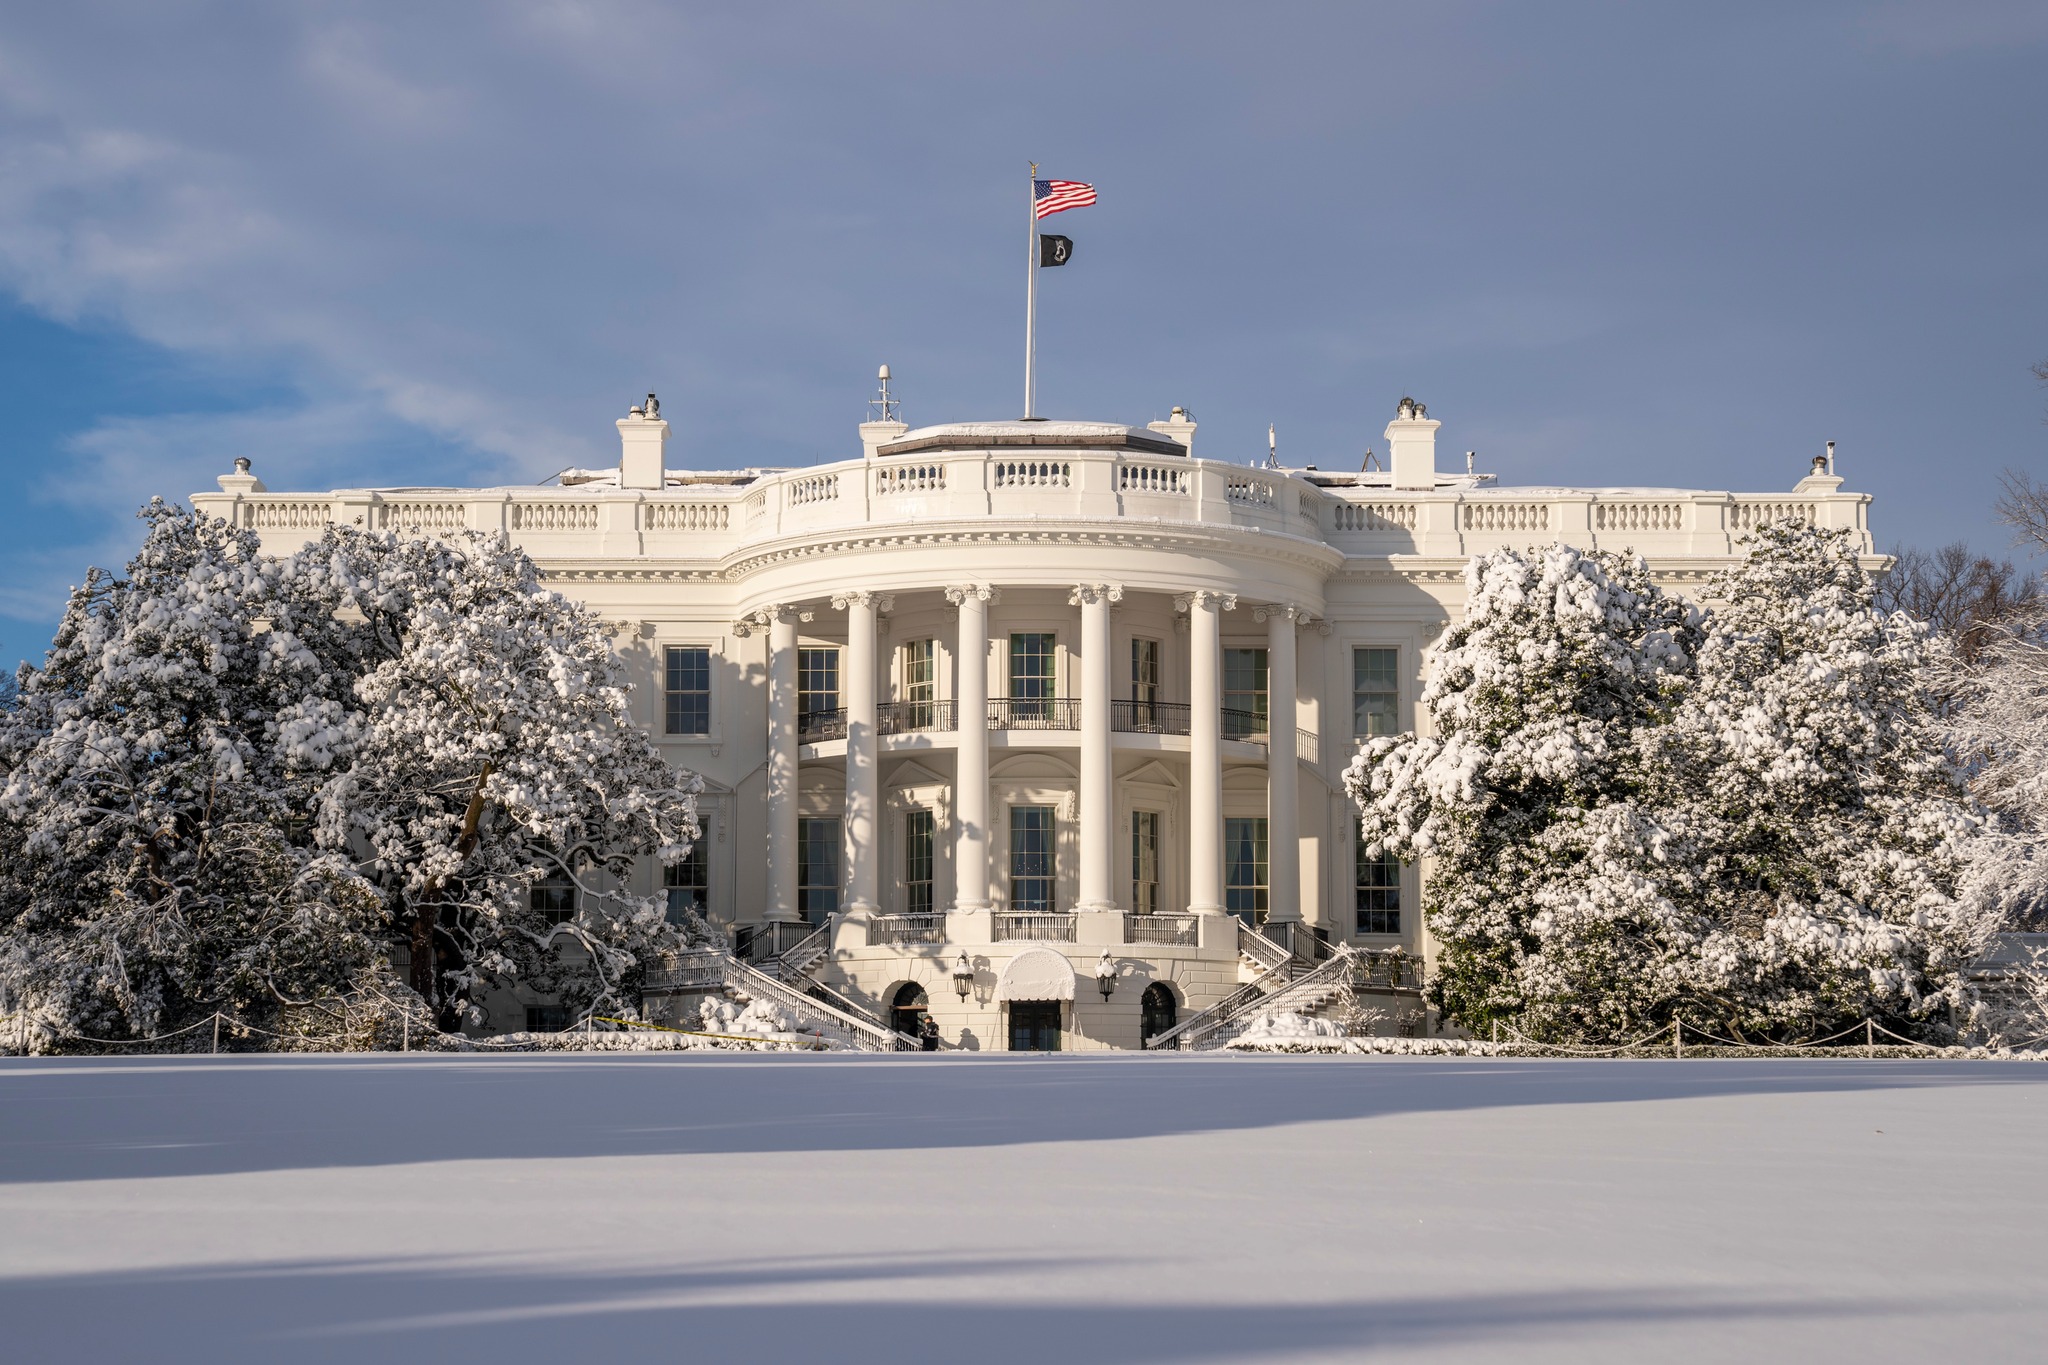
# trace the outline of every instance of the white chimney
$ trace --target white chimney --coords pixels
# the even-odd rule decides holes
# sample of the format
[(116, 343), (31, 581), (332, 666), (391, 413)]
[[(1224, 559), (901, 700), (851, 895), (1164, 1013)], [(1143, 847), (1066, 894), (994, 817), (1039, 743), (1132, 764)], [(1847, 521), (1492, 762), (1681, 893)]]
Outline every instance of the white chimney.
[(1393, 488), (1405, 490), (1430, 490), (1436, 485), (1435, 454), (1435, 434), (1441, 422), (1427, 419), (1425, 406), (1405, 396), (1397, 409), (1397, 416), (1385, 429)]
[(634, 406), (627, 417), (616, 422), (622, 441), (620, 483), (623, 488), (660, 489), (665, 488), (665, 447), (669, 432), (669, 424), (660, 418), (658, 399), (650, 393), (645, 406)]
[(1182, 445), (1191, 457), (1196, 424), (1184, 407), (1176, 406), (1171, 409), (1169, 420), (1148, 423), (1146, 428)]

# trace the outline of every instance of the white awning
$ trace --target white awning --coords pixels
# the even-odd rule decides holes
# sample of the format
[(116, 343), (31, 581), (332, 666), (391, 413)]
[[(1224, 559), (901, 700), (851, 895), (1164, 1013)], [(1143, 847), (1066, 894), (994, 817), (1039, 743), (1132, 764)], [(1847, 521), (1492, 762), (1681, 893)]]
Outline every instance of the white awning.
[(1072, 1001), (1075, 993), (1075, 975), (1065, 956), (1045, 948), (1031, 948), (1017, 955), (1003, 968), (994, 997), (1000, 1001)]

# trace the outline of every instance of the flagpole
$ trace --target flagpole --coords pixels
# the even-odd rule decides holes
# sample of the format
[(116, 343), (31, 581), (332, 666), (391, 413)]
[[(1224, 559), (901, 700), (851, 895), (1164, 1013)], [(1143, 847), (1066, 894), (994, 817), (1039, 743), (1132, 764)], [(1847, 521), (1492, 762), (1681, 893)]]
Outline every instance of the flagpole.
[(1035, 345), (1036, 285), (1040, 252), (1036, 211), (1036, 163), (1030, 163), (1030, 179), (1027, 198), (1029, 215), (1027, 293), (1027, 324), (1024, 414), (1026, 420), (1034, 419), (1035, 383)]

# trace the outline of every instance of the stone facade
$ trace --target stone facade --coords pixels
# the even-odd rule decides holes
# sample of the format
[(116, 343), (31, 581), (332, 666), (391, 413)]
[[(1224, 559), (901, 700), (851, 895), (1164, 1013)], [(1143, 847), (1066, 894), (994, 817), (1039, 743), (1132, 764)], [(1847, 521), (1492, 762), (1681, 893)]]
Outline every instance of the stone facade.
[[(1460, 609), (1464, 563), (1477, 551), (1552, 542), (1641, 552), (1659, 576), (1683, 588), (1729, 563), (1744, 530), (1785, 515), (1854, 530), (1869, 553), (1868, 496), (1845, 492), (1822, 460), (1786, 495), (1663, 489), (1500, 488), (1486, 474), (1438, 472), (1434, 420), (1406, 400), (1385, 432), (1390, 469), (1352, 473), (1248, 466), (1193, 457), (1194, 423), (991, 422), (909, 430), (894, 421), (862, 424), (860, 457), (806, 467), (713, 473), (666, 469), (667, 426), (652, 403), (620, 421), (621, 467), (565, 474), (559, 487), (270, 493), (245, 466), (195, 503), (287, 551), (331, 521), (393, 530), (501, 532), (529, 552), (553, 584), (615, 621), (634, 678), (637, 714), (677, 764), (706, 778), (704, 851), (671, 892), (770, 954), (828, 922), (831, 949), (812, 969), (817, 980), (886, 1019), (907, 986), (919, 986), (948, 1046), (1003, 1050), (1026, 1018), (1004, 994), (1004, 969), (1035, 944), (1068, 958), (1077, 979), (1057, 1018), (1062, 1047), (1139, 1047), (1146, 987), (1164, 983), (1181, 1018), (1233, 992), (1248, 972), (1232, 910), (1285, 947), (1319, 939), (1426, 961), (1417, 869), (1362, 861), (1339, 777), (1361, 735), (1415, 725), (1422, 653)], [(1096, 987), (1105, 952), (1117, 975), (1110, 997)]]

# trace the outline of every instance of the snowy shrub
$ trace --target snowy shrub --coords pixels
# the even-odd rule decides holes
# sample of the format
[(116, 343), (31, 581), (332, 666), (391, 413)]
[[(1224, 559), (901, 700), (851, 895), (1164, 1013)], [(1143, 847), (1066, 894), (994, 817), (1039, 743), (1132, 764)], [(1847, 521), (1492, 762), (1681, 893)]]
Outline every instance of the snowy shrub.
[(1715, 610), (1704, 613), (1655, 588), (1642, 561), (1555, 547), (1478, 556), (1468, 569), (1468, 613), (1432, 653), (1423, 701), (1432, 733), (1371, 740), (1345, 775), (1368, 843), (1404, 858), (1430, 858), (1424, 916), (1442, 951), (1428, 991), (1447, 1016), (1477, 1033), (1498, 1019), (1539, 1040), (1594, 1042), (1630, 1036), (1673, 1018), (1761, 1039), (1812, 1037), (1866, 1017), (1927, 1029), (1945, 1006), (1964, 1004), (1963, 970), (1987, 939), (1985, 919), (1957, 894), (1962, 843), (1975, 824), (1926, 699), (1929, 646), (1923, 627), (1878, 613), (1846, 534), (1779, 522), (1749, 538), (1744, 559), (1707, 586)]
[(1307, 1039), (1329, 1039), (1343, 1037), (1343, 1031), (1334, 1021), (1291, 1011), (1278, 1011), (1257, 1016), (1228, 1046), (1253, 1046), (1262, 1042)]
[[(616, 891), (636, 854), (680, 858), (697, 835), (692, 790), (630, 721), (618, 663), (595, 616), (542, 587), (525, 555), (484, 536), (420, 542), (340, 527), (292, 557), (262, 556), (255, 535), (157, 502), (143, 512), (149, 531), (125, 578), (94, 570), (74, 593), (43, 667), (21, 671), (17, 703), (0, 712), (0, 1011), (31, 1019), (35, 1035), (154, 1036), (217, 1011), (276, 1022), (277, 1011), (403, 994), (388, 965), (397, 946), (411, 948), (411, 985), (448, 1027), (483, 980), (523, 979), (579, 1008), (625, 998), (642, 954), (675, 943), (657, 901)], [(556, 927), (527, 907), (530, 883), (556, 870), (586, 883), (573, 920)]]

